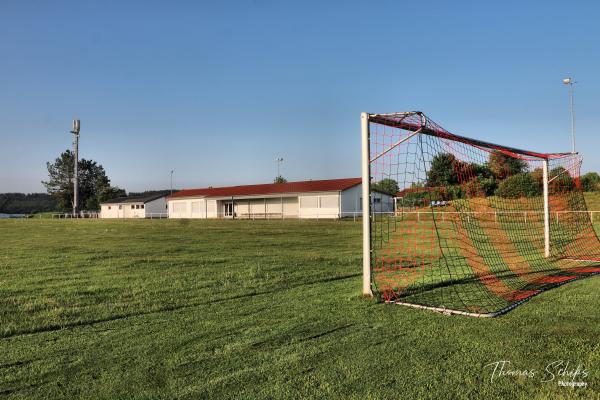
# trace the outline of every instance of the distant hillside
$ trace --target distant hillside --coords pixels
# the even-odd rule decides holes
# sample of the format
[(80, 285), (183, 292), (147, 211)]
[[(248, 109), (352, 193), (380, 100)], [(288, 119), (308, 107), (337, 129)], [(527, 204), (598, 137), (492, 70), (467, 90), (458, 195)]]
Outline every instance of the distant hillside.
[(41, 212), (56, 211), (58, 208), (56, 201), (50, 195), (43, 193), (33, 193), (29, 194), (19, 193), (2, 193), (0, 196), (0, 213), (13, 214), (29, 214)]

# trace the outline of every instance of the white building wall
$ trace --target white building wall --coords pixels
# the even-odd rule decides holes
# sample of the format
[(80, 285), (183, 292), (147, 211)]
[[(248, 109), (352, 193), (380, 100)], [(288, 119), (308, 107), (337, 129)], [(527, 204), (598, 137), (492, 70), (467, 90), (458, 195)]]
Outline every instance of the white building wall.
[(119, 218), (119, 215), (118, 204), (110, 204), (106, 205), (101, 205), (100, 218)]
[[(357, 185), (342, 192), (342, 197), (341, 201), (342, 207), (342, 216), (345, 217), (362, 216), (362, 185)], [(393, 196), (377, 192), (372, 192), (372, 209), (376, 212), (394, 212), (394, 201)]]
[(357, 185), (342, 192), (341, 195), (342, 217), (352, 217), (357, 216), (361, 211), (362, 185)]
[[(360, 216), (362, 211), (362, 189), (360, 184), (340, 193), (336, 191), (326, 192), (307, 193), (285, 197), (263, 197), (233, 198), (236, 218), (276, 218), (281, 216), (283, 206), (283, 218), (329, 219), (334, 218)], [(217, 200), (201, 198), (168, 199), (169, 211), (169, 218), (224, 218), (224, 204), (232, 200), (224, 199)], [(393, 197), (382, 193), (374, 192), (372, 196), (374, 200), (373, 207), (376, 212), (393, 212)]]
[(202, 219), (207, 218), (217, 218), (217, 201), (203, 198), (185, 198), (183, 199), (170, 199), (167, 201), (168, 205), (169, 218), (198, 218)]
[(340, 213), (339, 200), (340, 202), (339, 192), (325, 192), (321, 193), (315, 193), (305, 194), (298, 196), (299, 200), (299, 207), (298, 218), (312, 218), (316, 219), (327, 218), (339, 218)]
[(163, 218), (167, 213), (166, 203), (166, 197), (162, 197), (146, 203), (141, 202), (127, 203), (103, 204), (101, 205), (100, 218), (112, 218), (116, 219), (131, 218), (150, 218), (150, 214), (154, 214), (154, 217), (158, 217), (161, 213)]
[[(274, 196), (272, 197), (246, 198), (234, 199), (236, 217), (241, 219), (254, 218), (282, 218), (293, 218), (298, 216), (298, 196), (286, 197), (280, 197)], [(228, 200), (221, 200), (219, 203), (222, 209)], [(222, 215), (223, 210), (219, 211)]]
[(168, 200), (169, 218), (191, 218), (191, 205), (192, 199), (183, 199), (179, 200)]
[(288, 198), (283, 198), (283, 208), (284, 218), (297, 218), (299, 215), (299, 201), (298, 197), (286, 197)]
[(146, 203), (145, 203), (144, 207), (145, 211), (145, 218), (164, 216), (168, 213), (166, 197), (162, 197)]
[(122, 204), (122, 208), (124, 212), (124, 218), (145, 218), (145, 207), (144, 203), (139, 202), (141, 203), (124, 203)]
[(207, 199), (206, 202), (206, 218), (216, 218), (218, 217), (218, 213), (219, 211), (217, 207), (217, 200)]
[(101, 205), (101, 209), (100, 218), (145, 218), (145, 205), (141, 202), (136, 203), (129, 203), (109, 204)]

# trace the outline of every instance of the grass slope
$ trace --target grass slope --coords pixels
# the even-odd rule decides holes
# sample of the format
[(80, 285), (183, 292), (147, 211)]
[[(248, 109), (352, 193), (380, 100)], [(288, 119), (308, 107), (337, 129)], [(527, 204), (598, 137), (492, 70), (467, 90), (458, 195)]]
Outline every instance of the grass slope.
[[(316, 221), (88, 221), (0, 220), (0, 397), (15, 398), (383, 398), (435, 399), (512, 398), (533, 399), (562, 398), (596, 398), (600, 387), (600, 350), (599, 337), (600, 279), (592, 278), (571, 283), (538, 296), (505, 316), (494, 319), (453, 317), (397, 306), (380, 304), (360, 298), (360, 223)], [(559, 388), (556, 381), (542, 382), (545, 366), (558, 360), (569, 361), (569, 370), (581, 365), (588, 372), (586, 389)], [(484, 365), (501, 360), (511, 361), (514, 369), (535, 369), (535, 378), (504, 376), (490, 382), (491, 369)]]

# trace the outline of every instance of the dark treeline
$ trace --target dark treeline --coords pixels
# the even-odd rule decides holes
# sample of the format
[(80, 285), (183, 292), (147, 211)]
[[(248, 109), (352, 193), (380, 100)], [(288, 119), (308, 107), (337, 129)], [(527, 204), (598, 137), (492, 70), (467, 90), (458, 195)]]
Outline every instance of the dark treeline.
[(58, 208), (57, 202), (51, 195), (44, 193), (33, 193), (29, 194), (21, 193), (0, 193), (0, 213), (13, 214), (29, 214), (43, 212), (56, 211)]
[[(32, 193), (28, 194), (22, 193), (0, 193), (0, 213), (7, 214), (33, 214), (43, 212), (64, 211), (59, 205), (55, 197), (45, 193)], [(142, 192), (116, 193), (122, 195), (129, 197), (142, 196), (149, 196), (154, 194), (165, 193), (169, 194), (170, 190), (149, 190)]]

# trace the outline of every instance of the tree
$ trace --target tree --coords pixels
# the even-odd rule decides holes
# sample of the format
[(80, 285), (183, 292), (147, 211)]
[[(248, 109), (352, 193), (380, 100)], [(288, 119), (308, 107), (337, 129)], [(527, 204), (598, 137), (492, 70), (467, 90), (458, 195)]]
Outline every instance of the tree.
[(600, 175), (595, 172), (589, 172), (583, 175), (582, 175), (580, 179), (582, 187), (584, 191), (600, 191)]
[(276, 184), (287, 183), (287, 181), (283, 176), (279, 175), (274, 179), (274, 183)]
[[(79, 206), (84, 209), (93, 210), (99, 209), (99, 203), (105, 200), (113, 194), (121, 194), (125, 192), (121, 189), (110, 186), (110, 181), (105, 172), (102, 166), (91, 160), (82, 159), (78, 161), (79, 185)], [(71, 209), (73, 205), (73, 196), (74, 158), (73, 154), (70, 150), (66, 150), (52, 163), (47, 161), (47, 165), (49, 180), (41, 183), (46, 187), (48, 194), (52, 195), (56, 200), (59, 208), (66, 210)]]
[(371, 185), (372, 189), (394, 196), (398, 193), (399, 189), (398, 183), (394, 179), (386, 178), (378, 182), (375, 182)]
[(488, 163), (489, 168), (494, 176), (498, 180), (502, 180), (514, 175), (521, 173), (526, 172), (528, 166), (526, 162), (520, 159), (508, 156), (498, 151), (493, 151), (490, 155)]

